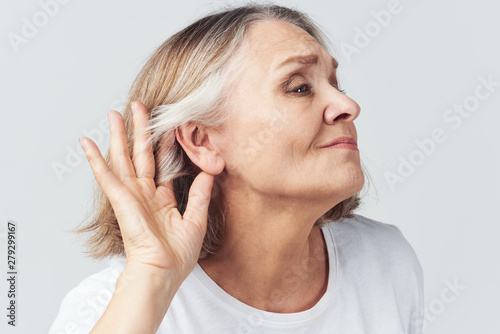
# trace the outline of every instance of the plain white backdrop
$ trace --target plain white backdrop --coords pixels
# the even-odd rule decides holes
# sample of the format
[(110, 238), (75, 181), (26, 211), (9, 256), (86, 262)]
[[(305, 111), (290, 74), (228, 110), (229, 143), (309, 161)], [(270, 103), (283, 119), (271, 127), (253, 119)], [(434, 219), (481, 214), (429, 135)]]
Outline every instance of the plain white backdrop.
[[(331, 35), (340, 65), (340, 83), (350, 96), (361, 105), (361, 113), (356, 122), (361, 158), (374, 180), (359, 214), (399, 227), (416, 252), (424, 270), (425, 286), (425, 333), (500, 333), (500, 263), (499, 220), (497, 214), (500, 198), (500, 130), (500, 46), (498, 42), (500, 5), (486, 0), (392, 0), (358, 1), (295, 0), (276, 2), (306, 11)], [(3, 1), (0, 13), (1, 83), (2, 120), (0, 124), (1, 155), (0, 190), (0, 258), (2, 271), (0, 283), (0, 333), (46, 333), (56, 315), (63, 296), (82, 279), (105, 267), (82, 254), (82, 243), (66, 231), (80, 222), (91, 204), (93, 177), (77, 141), (80, 136), (92, 137), (104, 153), (110, 145), (106, 114), (109, 109), (120, 109), (130, 85), (140, 66), (152, 51), (171, 35), (207, 12), (229, 2), (205, 1), (130, 1), (27, 0), (14, 2)], [(17, 324), (15, 328), (7, 325), (6, 237), (8, 220), (17, 221)]]

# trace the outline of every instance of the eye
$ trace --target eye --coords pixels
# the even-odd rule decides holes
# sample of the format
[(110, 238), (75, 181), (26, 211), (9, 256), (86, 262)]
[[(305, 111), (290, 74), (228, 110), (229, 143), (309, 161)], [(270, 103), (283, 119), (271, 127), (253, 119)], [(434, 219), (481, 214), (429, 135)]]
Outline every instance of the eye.
[(297, 93), (301, 94), (299, 93), (309, 92), (311, 88), (312, 87), (308, 84), (304, 84), (302, 85), (297, 88), (293, 90), (293, 92)]
[(338, 91), (345, 95), (346, 93), (346, 91), (342, 89), (339, 88), (338, 90), (340, 90)]

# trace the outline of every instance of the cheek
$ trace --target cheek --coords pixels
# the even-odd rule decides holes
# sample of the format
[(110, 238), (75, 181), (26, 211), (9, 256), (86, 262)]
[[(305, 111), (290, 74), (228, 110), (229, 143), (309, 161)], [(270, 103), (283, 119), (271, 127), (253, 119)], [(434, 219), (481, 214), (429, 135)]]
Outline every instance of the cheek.
[(232, 105), (237, 109), (228, 127), (230, 130), (227, 137), (227, 162), (237, 168), (263, 175), (265, 169), (272, 169), (274, 174), (276, 171), (285, 172), (287, 168), (293, 168), (303, 161), (321, 125), (321, 116), (317, 117), (312, 113), (312, 106), (281, 100), (264, 92), (258, 99), (254, 95), (240, 96), (237, 104)]
[(224, 133), (224, 157), (228, 166), (234, 169), (248, 169), (257, 162), (259, 158), (264, 152), (264, 148), (269, 144), (267, 138), (262, 136), (262, 131), (259, 130), (263, 127), (263, 123), (248, 117), (239, 117), (235, 120), (234, 118), (228, 125)]
[(270, 117), (253, 129), (252, 133), (246, 138), (243, 152), (247, 153), (252, 163), (275, 170), (273, 171), (288, 172), (288, 169), (301, 169), (306, 167), (300, 167), (308, 157), (312, 148), (320, 126), (320, 122), (315, 122), (312, 117), (286, 117), (279, 113), (275, 113), (274, 116)]

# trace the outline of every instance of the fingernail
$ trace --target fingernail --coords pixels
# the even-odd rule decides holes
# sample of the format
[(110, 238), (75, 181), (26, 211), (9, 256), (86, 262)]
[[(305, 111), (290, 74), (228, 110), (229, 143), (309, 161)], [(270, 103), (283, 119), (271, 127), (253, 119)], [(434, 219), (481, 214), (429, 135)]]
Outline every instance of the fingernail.
[(87, 148), (85, 141), (84, 142), (83, 137), (80, 137), (79, 140), (79, 142), (83, 149), (86, 150)]
[(131, 108), (134, 113), (136, 112), (136, 105), (135, 101), (131, 103)]

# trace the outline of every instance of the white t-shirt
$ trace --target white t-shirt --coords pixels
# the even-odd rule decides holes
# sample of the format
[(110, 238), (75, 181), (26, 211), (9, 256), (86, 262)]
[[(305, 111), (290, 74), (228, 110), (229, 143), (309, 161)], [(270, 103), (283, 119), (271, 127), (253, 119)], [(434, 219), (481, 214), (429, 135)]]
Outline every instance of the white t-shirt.
[[(414, 251), (397, 226), (379, 222), (357, 214), (355, 218), (333, 221), (321, 228), (328, 247), (329, 264), (329, 277), (327, 291), (313, 307), (305, 311), (294, 313), (276, 313), (259, 310), (241, 302), (227, 293), (212, 280), (198, 264), (182, 284), (174, 297), (157, 334), (203, 333), (263, 333), (311, 333), (315, 334), (330, 333), (355, 334), (377, 333), (384, 334), (421, 334), (424, 314), (423, 297), (423, 271)], [(86, 278), (64, 297), (58, 314), (48, 334), (76, 334), (89, 333), (106, 308), (113, 293), (117, 278), (126, 265), (124, 257), (108, 258), (109, 267)]]

